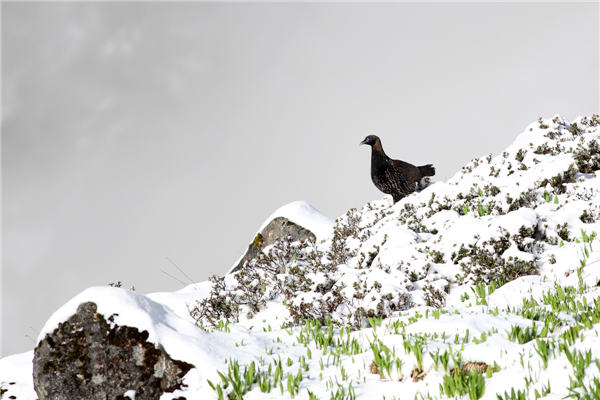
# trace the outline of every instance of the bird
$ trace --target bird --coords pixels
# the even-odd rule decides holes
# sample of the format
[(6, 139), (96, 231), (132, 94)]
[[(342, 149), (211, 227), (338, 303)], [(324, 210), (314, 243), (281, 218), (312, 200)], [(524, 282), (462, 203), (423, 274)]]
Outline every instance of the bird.
[(423, 177), (435, 175), (435, 169), (432, 164), (420, 166), (416, 166), (404, 161), (391, 159), (384, 152), (380, 138), (375, 135), (368, 135), (360, 144), (371, 145), (371, 178), (375, 186), (384, 193), (391, 194), (395, 203), (416, 190), (416, 185), (420, 182)]

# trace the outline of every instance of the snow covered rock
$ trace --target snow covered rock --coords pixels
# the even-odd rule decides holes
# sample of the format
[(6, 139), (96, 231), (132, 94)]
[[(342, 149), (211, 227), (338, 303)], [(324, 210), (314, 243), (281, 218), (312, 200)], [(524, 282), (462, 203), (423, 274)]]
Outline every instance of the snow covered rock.
[(333, 222), (309, 204), (302, 201), (296, 201), (279, 208), (276, 212), (271, 215), (261, 227), (246, 251), (229, 273), (235, 272), (241, 269), (243, 265), (256, 257), (261, 250), (273, 244), (277, 241), (285, 238), (290, 237), (292, 241), (309, 241), (314, 243), (319, 239), (326, 237), (332, 229)]
[(160, 345), (156, 346), (148, 341), (148, 332), (134, 327), (115, 325), (113, 317), (104, 318), (102, 314), (98, 313), (96, 304), (92, 302), (84, 302), (77, 307), (77, 312), (41, 340), (34, 351), (33, 366), (33, 383), (40, 400), (49, 399), (108, 399), (123, 398), (125, 393), (135, 391), (135, 399), (159, 399), (164, 392), (171, 392), (181, 388), (183, 376), (194, 366), (186, 362), (172, 359)]

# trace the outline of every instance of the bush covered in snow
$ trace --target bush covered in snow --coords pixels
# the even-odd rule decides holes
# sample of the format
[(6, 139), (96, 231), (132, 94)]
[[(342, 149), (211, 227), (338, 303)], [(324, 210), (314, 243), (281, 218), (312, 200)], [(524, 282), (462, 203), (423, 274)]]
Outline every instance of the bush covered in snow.
[(600, 118), (596, 115), (569, 123), (559, 117), (535, 122), (503, 153), (494, 157), (490, 155), (471, 161), (446, 183), (436, 181), (394, 205), (389, 198), (369, 203), (359, 210), (353, 209), (338, 219), (331, 235), (323, 242), (293, 242), (287, 237), (266, 248), (238, 271), (225, 277), (213, 277), (210, 296), (195, 304), (190, 311), (199, 324), (216, 324), (223, 319), (235, 321), (252, 319), (272, 303), (283, 303), (286, 307), (285, 326), (298, 325), (310, 320), (324, 321), (329, 316), (336, 325), (357, 327), (366, 326), (369, 317), (386, 317), (415, 305), (442, 306), (452, 288), (467, 283), (500, 286), (521, 276), (536, 274), (556, 262), (555, 249), (573, 241), (600, 217), (598, 190), (591, 180), (600, 167)]

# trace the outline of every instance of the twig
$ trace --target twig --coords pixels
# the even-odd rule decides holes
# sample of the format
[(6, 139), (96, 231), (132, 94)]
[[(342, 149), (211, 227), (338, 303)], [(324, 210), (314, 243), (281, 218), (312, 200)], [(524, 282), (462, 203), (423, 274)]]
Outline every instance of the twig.
[(190, 282), (191, 283), (195, 283), (196, 281), (194, 280), (181, 269), (173, 260), (168, 257), (165, 258), (182, 273)]
[(174, 276), (161, 269), (160, 271), (164, 274), (177, 281), (183, 285), (186, 286), (187, 284)]

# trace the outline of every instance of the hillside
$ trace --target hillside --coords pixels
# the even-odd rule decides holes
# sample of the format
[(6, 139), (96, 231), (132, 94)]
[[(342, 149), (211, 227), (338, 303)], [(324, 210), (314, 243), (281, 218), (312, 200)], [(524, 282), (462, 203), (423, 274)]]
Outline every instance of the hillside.
[[(148, 341), (161, 346), (173, 358), (195, 366), (183, 378), (184, 387), (162, 395), (161, 399), (245, 398), (360, 399), (441, 398), (527, 399), (600, 398), (600, 246), (597, 234), (600, 229), (600, 119), (597, 115), (568, 122), (559, 117), (539, 120), (529, 125), (502, 154), (486, 156), (469, 162), (447, 182), (425, 182), (421, 190), (392, 205), (391, 197), (373, 201), (332, 221), (301, 201), (282, 207), (266, 220), (258, 232), (279, 216), (314, 233), (308, 240), (283, 239), (267, 245), (259, 232), (252, 240), (260, 251), (238, 269), (176, 292), (144, 295), (116, 287), (88, 288), (58, 310), (47, 322), (38, 339), (38, 344), (71, 316), (82, 302), (95, 302), (98, 312), (114, 326), (125, 325), (148, 331)], [(37, 399), (31, 378), (33, 351), (0, 359), (0, 387), (6, 398)]]

